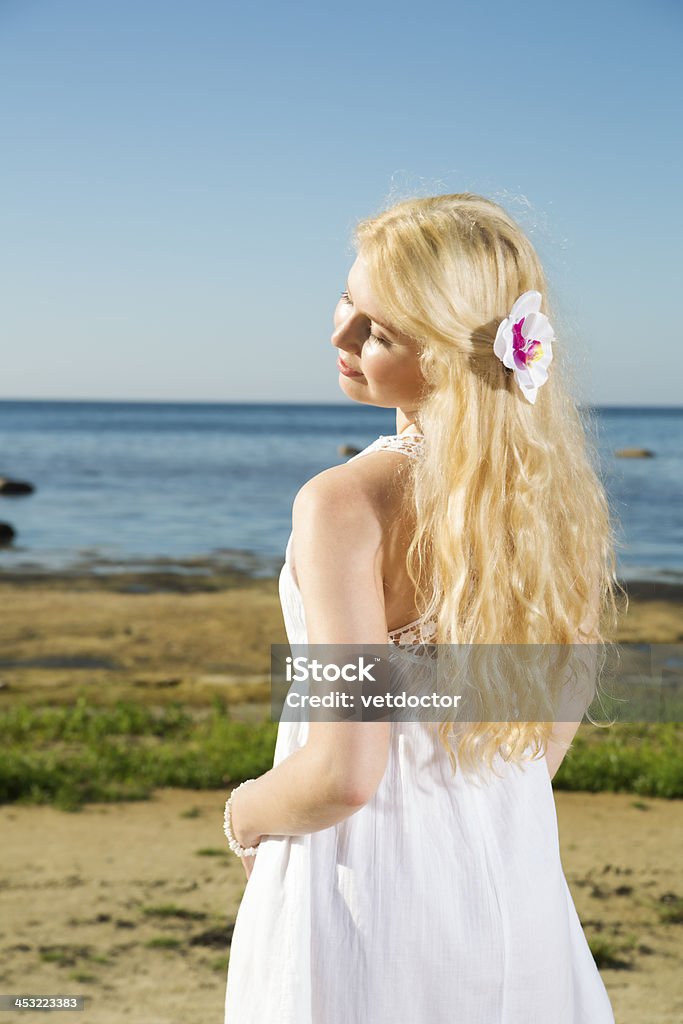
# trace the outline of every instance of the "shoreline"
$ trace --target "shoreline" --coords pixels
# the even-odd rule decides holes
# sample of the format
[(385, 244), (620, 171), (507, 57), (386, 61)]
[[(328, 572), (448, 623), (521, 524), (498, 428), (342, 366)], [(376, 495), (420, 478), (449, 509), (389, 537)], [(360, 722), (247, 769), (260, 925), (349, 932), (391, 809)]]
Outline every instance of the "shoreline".
[[(17, 585), (33, 585), (50, 582), (57, 584), (98, 580), (108, 588), (118, 579), (125, 584), (132, 579), (140, 583), (149, 582), (150, 586), (175, 580), (180, 589), (194, 585), (200, 590), (204, 581), (221, 580), (228, 582), (276, 581), (284, 560), (284, 548), (282, 556), (267, 556), (248, 551), (226, 549), (225, 553), (209, 554), (186, 557), (132, 557), (128, 559), (110, 559), (93, 557), (55, 568), (46, 563), (29, 563), (24, 565), (3, 567), (1, 549), (0, 554), (0, 581)], [(683, 575), (662, 568), (659, 572), (672, 578), (665, 579), (647, 575), (618, 578), (619, 583), (631, 597), (644, 601), (657, 600), (683, 602)]]
[(168, 556), (147, 557), (143, 556), (123, 559), (110, 559), (97, 557), (76, 559), (69, 563), (55, 566), (47, 562), (32, 562), (3, 566), (2, 553), (0, 549), (0, 580), (16, 584), (62, 583), (81, 582), (85, 579), (102, 581), (103, 586), (109, 587), (118, 579), (126, 582), (132, 579), (140, 583), (162, 581), (170, 586), (173, 582), (180, 588), (191, 585), (193, 579), (200, 587), (203, 581), (222, 580), (228, 583), (277, 578), (285, 556), (273, 556), (259, 555), (253, 552), (227, 549), (224, 553), (217, 553), (175, 558)]
[[(163, 615), (163, 598), (171, 595), (229, 601), (231, 595), (242, 595), (242, 601), (232, 605), (243, 629), (251, 630), (250, 609), (256, 613), (260, 598), (267, 603), (269, 596), (275, 600), (268, 607), (268, 622), (274, 637), (267, 643), (286, 643), (286, 638), (279, 603), (278, 586), (282, 560), (276, 560), (276, 568), (268, 571), (263, 564), (236, 564), (232, 557), (199, 557), (185, 560), (162, 559), (104, 562), (100, 560), (60, 570), (40, 569), (0, 570), (0, 589), (24, 606), (24, 615), (33, 618), (30, 594), (36, 595), (37, 608), (54, 621), (54, 610), (47, 601), (47, 594), (78, 595), (108, 595), (119, 598), (118, 614), (124, 615), (125, 601), (133, 601), (137, 610), (143, 599), (162, 601), (157, 614)], [(619, 579), (628, 599), (628, 612), (621, 615), (617, 631), (610, 641), (619, 644), (683, 644), (683, 582), (652, 579)], [(208, 604), (205, 611), (213, 616), (225, 614), (219, 607)], [(5, 630), (0, 635), (11, 641), (13, 632)], [(11, 609), (8, 620), (18, 622)]]

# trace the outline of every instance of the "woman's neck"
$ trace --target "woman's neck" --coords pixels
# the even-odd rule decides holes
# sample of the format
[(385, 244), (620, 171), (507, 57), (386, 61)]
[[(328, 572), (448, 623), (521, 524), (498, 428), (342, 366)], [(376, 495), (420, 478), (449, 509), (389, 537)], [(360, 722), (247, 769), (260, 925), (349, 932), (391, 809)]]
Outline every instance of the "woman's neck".
[(416, 421), (416, 416), (412, 413), (405, 413), (401, 410), (397, 408), (396, 421), (396, 430), (397, 436), (401, 436), (405, 434), (420, 433), (419, 425)]

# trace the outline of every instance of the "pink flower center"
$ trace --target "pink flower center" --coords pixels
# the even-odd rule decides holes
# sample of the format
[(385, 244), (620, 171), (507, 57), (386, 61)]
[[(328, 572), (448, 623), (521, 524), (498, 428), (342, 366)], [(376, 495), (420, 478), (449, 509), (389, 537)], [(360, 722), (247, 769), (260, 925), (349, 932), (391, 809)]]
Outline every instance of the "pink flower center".
[(522, 327), (526, 318), (523, 317), (513, 325), (513, 357), (516, 364), (520, 369), (525, 368), (542, 357), (543, 353), (542, 343), (538, 340), (526, 339), (522, 333)]

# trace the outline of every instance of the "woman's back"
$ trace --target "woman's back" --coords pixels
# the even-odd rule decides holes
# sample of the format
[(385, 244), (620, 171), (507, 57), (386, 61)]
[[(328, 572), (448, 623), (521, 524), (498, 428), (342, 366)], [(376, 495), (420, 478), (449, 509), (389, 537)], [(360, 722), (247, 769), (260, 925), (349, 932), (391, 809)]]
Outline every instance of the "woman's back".
[[(345, 469), (353, 464), (354, 487), (363, 489), (370, 500), (382, 528), (382, 571), (386, 617), (390, 634), (397, 635), (405, 628), (415, 626), (419, 618), (415, 597), (414, 586), (407, 572), (407, 553), (412, 535), (413, 519), (409, 506), (405, 499), (408, 460), (419, 458), (424, 444), (423, 434), (404, 433), (399, 435), (382, 435), (347, 461)], [(293, 541), (292, 536), (287, 547), (287, 560), (295, 583), (297, 583), (295, 560), (292, 553)]]

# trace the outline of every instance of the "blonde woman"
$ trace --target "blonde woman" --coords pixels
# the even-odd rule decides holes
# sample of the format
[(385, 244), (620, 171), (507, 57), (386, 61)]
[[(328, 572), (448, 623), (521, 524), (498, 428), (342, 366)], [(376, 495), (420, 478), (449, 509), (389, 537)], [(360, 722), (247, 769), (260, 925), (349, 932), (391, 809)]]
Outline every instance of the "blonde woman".
[[(287, 637), (292, 644), (409, 644), (419, 640), (484, 652), (503, 644), (600, 645), (617, 618), (613, 527), (584, 426), (563, 382), (563, 348), (557, 337), (551, 366), (547, 285), (539, 259), (524, 232), (499, 205), (475, 194), (457, 194), (405, 200), (356, 226), (356, 257), (335, 312), (332, 338), (341, 389), (353, 401), (396, 410), (396, 435), (382, 436), (346, 463), (324, 471), (303, 485), (293, 504), (293, 526), (279, 583)], [(491, 711), (485, 669), (467, 678), (484, 714), (458, 733), (452, 723), (313, 721), (279, 724), (273, 769), (235, 789), (226, 810), (226, 833), (249, 878), (233, 932), (226, 991), (225, 1024), (613, 1024), (612, 1008), (575, 910), (561, 864), (551, 781), (580, 723), (576, 721), (502, 721)], [(532, 291), (542, 300), (535, 340), (509, 319), (517, 301)], [(500, 695), (509, 676), (495, 681)]]

